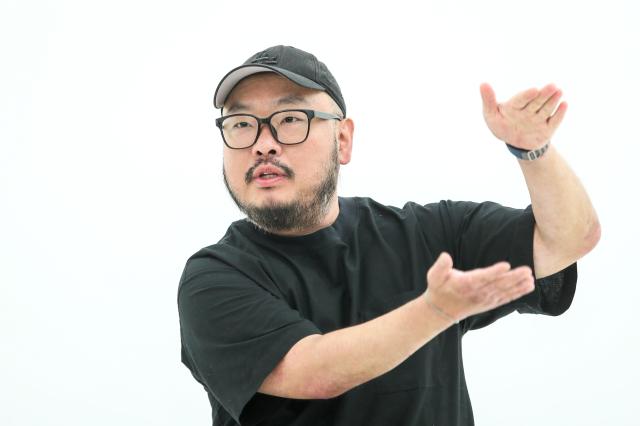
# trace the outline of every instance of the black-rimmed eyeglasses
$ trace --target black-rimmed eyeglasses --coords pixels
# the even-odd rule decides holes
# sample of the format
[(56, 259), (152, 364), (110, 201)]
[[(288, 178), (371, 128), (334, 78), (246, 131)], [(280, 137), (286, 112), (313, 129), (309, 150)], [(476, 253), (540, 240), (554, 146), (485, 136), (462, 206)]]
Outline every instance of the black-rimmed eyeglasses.
[(310, 123), (313, 118), (327, 120), (334, 119), (342, 121), (342, 117), (333, 114), (307, 109), (289, 109), (275, 112), (268, 117), (262, 118), (249, 114), (231, 114), (216, 119), (216, 126), (220, 129), (225, 145), (232, 149), (241, 149), (250, 147), (257, 142), (262, 123), (268, 125), (274, 138), (281, 144), (290, 145), (302, 143), (307, 139), (310, 129)]

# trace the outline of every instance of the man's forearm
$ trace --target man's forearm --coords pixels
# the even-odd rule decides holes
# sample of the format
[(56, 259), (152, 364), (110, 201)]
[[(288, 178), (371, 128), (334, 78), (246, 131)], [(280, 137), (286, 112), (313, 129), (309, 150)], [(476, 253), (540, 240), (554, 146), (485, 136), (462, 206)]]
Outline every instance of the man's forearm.
[(579, 179), (552, 144), (548, 151), (539, 159), (532, 161), (518, 160), (526, 181), (536, 222), (536, 234), (534, 238), (534, 255), (535, 273), (537, 277), (544, 277), (564, 268), (590, 251), (598, 242), (600, 234), (600, 227), (597, 215), (587, 194)]
[(309, 399), (332, 398), (385, 373), (400, 364), (434, 337), (453, 323), (430, 309), (423, 295), (392, 311), (367, 322), (321, 335), (308, 336), (297, 343), (267, 378), (260, 389), (261, 392), (283, 397)]
[(529, 267), (523, 266), (511, 269), (507, 262), (499, 262), (488, 267), (465, 271), (455, 269), (450, 255), (442, 252), (427, 272), (427, 290), (417, 298), (388, 313), (362, 324), (338, 330), (322, 335), (317, 334), (305, 337), (294, 345), (262, 383), (258, 392), (281, 397), (304, 399), (319, 399), (332, 398), (391, 370), (401, 363), (428, 342), (455, 322), (476, 314), (488, 311), (533, 291), (534, 287), (532, 272)]

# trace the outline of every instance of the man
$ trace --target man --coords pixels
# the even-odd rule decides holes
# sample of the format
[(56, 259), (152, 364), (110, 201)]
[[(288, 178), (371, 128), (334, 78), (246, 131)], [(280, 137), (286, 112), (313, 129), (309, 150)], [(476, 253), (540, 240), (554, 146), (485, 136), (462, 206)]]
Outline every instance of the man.
[(575, 289), (578, 259), (595, 247), (600, 234), (597, 216), (579, 181), (549, 141), (567, 111), (559, 90), (552, 85), (525, 91), (499, 105), (490, 86), (481, 85), (485, 119), (492, 132), (518, 157), (531, 197), (531, 206), (521, 211), (496, 204), (443, 201), (423, 206), (411, 202), (400, 208), (383, 206), (368, 198), (338, 198), (336, 190), (339, 166), (350, 162), (354, 124), (347, 114), (340, 88), (326, 66), (311, 54), (291, 47), (275, 46), (253, 56), (222, 78), (213, 101), (223, 114), (217, 121), (224, 144), (224, 181), (232, 197), (247, 219), (234, 222), (219, 242), (194, 254), (187, 262), (178, 292), (183, 362), (205, 389), (213, 408), (213, 425), (472, 425), (473, 419), (461, 359), (461, 337), (469, 330), (480, 328), (514, 311), (558, 315), (569, 307)]

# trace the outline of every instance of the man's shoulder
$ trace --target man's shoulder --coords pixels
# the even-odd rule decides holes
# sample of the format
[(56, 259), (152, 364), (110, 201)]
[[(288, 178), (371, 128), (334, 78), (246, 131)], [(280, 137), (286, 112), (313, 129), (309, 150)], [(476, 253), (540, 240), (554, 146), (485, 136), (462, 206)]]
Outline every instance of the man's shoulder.
[(243, 246), (251, 242), (246, 236), (248, 229), (248, 224), (246, 219), (242, 219), (231, 223), (225, 233), (217, 242), (199, 249), (188, 258), (186, 264), (186, 269), (190, 270), (208, 268), (223, 267), (228, 261), (228, 259), (240, 259), (246, 251)]
[(354, 196), (352, 197), (339, 197), (341, 210), (356, 210), (361, 212), (364, 211), (382, 211), (399, 212), (405, 209), (407, 205), (417, 205), (415, 202), (407, 202), (403, 208), (392, 204), (387, 204), (376, 200), (370, 197), (358, 196)]
[(408, 215), (436, 213), (442, 210), (455, 210), (466, 209), (479, 203), (468, 201), (459, 201), (445, 200), (433, 201), (425, 203), (411, 200), (406, 202), (400, 207), (400, 204), (389, 204), (378, 201), (370, 197), (340, 197), (341, 210), (344, 206), (349, 209), (358, 211), (360, 215), (370, 213), (376, 214), (379, 217), (385, 217), (389, 215), (404, 217)]

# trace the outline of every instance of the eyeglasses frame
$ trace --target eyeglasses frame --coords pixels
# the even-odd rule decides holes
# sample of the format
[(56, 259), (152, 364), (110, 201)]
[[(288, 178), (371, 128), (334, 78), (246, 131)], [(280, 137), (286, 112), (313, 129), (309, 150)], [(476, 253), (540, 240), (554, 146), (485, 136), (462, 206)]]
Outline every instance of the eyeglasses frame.
[[(215, 121), (217, 126), (220, 130), (223, 141), (226, 146), (231, 149), (244, 149), (249, 148), (256, 144), (260, 136), (261, 127), (263, 124), (268, 125), (271, 132), (275, 140), (282, 145), (295, 145), (300, 144), (306, 141), (309, 135), (311, 126), (311, 122), (313, 118), (317, 118), (325, 120), (335, 119), (340, 121), (344, 118), (337, 115), (310, 109), (286, 109), (284, 110), (277, 111), (266, 117), (262, 118), (252, 114), (244, 113), (239, 113), (231, 114), (217, 118)], [(255, 118), (258, 122), (258, 128), (254, 142), (247, 146), (238, 148), (230, 146), (225, 139), (222, 124), (224, 120), (235, 116), (249, 116)], [(308, 119), (307, 133), (302, 141), (293, 143), (285, 143), (279, 140), (276, 129), (274, 127), (271, 123), (271, 119), (277, 114), (285, 112), (293, 112), (293, 111), (305, 113)]]

